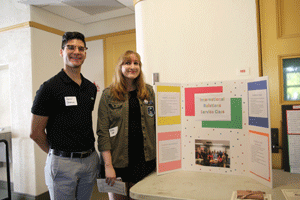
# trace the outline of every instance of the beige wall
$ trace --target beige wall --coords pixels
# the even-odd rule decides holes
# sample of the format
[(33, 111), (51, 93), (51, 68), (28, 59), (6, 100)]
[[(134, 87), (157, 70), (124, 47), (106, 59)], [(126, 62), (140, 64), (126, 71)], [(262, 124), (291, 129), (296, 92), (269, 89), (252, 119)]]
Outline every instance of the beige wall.
[(117, 32), (130, 30), (135, 29), (135, 15), (133, 14), (131, 15), (130, 15), (118, 18), (111, 19), (99, 22), (89, 24), (86, 26), (85, 33), (87, 37), (91, 37), (94, 36), (107, 34)]
[[(10, 99), (9, 72), (9, 66), (4, 64), (0, 65), (0, 108), (0, 114), (1, 112), (0, 119), (0, 127), (6, 127), (11, 125), (10, 105)], [(0, 175), (0, 181), (2, 176), (1, 177)]]
[[(61, 36), (50, 33), (39, 29), (31, 28), (31, 45), (32, 55), (31, 53), (32, 61), (32, 66), (31, 64), (32, 72), (32, 88), (31, 101), (33, 101), (37, 91), (42, 83), (58, 73), (63, 67), (63, 63), (62, 59), (59, 54)], [(34, 169), (35, 187), (36, 191), (34, 195), (42, 193), (48, 190), (45, 184), (44, 173), (44, 169), (46, 158), (46, 154), (34, 143), (35, 171)], [(27, 130), (27, 136), (29, 136), (29, 130)], [(32, 103), (28, 105), (31, 109)], [(29, 119), (27, 122), (30, 123)], [(32, 143), (32, 141), (29, 142)], [(12, 170), (15, 171), (15, 169)]]
[(30, 28), (23, 28), (19, 29), (16, 29), (0, 33), (0, 42), (2, 46), (0, 49), (0, 55), (1, 53), (0, 62), (2, 64), (7, 64), (9, 68), (9, 74), (10, 84), (6, 85), (9, 87), (10, 95), (11, 118), (12, 144), (13, 170), (11, 173), (15, 191), (24, 191), (29, 190), (33, 193), (35, 193), (35, 178), (33, 175), (35, 170), (35, 166), (31, 164), (35, 162), (34, 155), (34, 148), (33, 143), (29, 140), (30, 120), (30, 106), (32, 103), (32, 91), (31, 50)]
[(1, 21), (0, 25), (0, 28), (3, 28), (17, 24), (18, 24), (29, 21), (30, 19), (30, 7), (27, 5), (18, 3), (17, 0), (0, 0), (0, 6), (1, 4), (0, 11), (1, 9), (0, 16)]
[(100, 89), (97, 94), (93, 114), (92, 112), (93, 118), (93, 125), (96, 141), (97, 143), (96, 130), (97, 122), (97, 118), (98, 106), (102, 92), (104, 88), (104, 71), (103, 44), (103, 40), (95, 40), (97, 41), (93, 41), (87, 42), (88, 50), (86, 59), (82, 69), (82, 74), (88, 79), (93, 82), (95, 82)]

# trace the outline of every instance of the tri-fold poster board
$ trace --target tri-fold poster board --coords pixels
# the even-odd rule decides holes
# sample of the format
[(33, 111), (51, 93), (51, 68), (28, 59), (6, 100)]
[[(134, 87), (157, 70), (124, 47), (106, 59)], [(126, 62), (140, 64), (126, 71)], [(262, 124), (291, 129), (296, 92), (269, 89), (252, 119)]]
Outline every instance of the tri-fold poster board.
[(271, 134), (270, 121), (269, 94), (268, 77), (261, 77), (254, 80), (233, 80), (193, 83), (189, 84), (171, 83), (155, 83), (156, 101), (157, 162), (157, 174), (159, 175), (179, 170), (183, 170), (214, 173), (234, 175), (241, 175), (248, 176), (272, 188)]

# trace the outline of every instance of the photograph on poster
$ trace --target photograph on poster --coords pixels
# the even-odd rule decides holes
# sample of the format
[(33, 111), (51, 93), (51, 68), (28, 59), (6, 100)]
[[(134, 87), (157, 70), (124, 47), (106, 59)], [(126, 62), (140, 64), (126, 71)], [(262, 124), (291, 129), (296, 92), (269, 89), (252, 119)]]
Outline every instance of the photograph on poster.
[(204, 166), (215, 167), (230, 168), (230, 141), (226, 140), (206, 140), (196, 139), (195, 142), (195, 164), (198, 165)]

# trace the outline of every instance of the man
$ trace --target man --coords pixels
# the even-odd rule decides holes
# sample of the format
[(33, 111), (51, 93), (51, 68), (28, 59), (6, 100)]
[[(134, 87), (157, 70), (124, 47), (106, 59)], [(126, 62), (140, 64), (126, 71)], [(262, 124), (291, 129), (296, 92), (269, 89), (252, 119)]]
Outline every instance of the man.
[(42, 84), (37, 93), (31, 110), (32, 114), (31, 131), (30, 136), (39, 146), (44, 151), (48, 154), (45, 169), (45, 177), (49, 192), (52, 200), (63, 199), (68, 199), (88, 200), (91, 196), (98, 172), (99, 157), (94, 147), (95, 140), (92, 125), (92, 114), (96, 97), (97, 89), (95, 85), (81, 75), (81, 67), (86, 57), (86, 51), (87, 49), (84, 35), (77, 32), (67, 32), (63, 35), (62, 42), (62, 46), (60, 53), (64, 62), (64, 68), (56, 75)]

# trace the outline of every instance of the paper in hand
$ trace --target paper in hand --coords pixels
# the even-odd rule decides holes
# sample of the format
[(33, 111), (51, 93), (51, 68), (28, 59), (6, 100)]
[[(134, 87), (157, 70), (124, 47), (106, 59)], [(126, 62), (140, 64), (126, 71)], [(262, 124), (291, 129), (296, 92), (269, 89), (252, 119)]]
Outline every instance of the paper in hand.
[(97, 179), (97, 181), (98, 191), (102, 193), (106, 193), (111, 192), (111, 193), (120, 194), (126, 196), (127, 196), (127, 193), (126, 186), (125, 182), (119, 181), (115, 181), (114, 185), (113, 186), (109, 185), (106, 183), (106, 179), (105, 178), (103, 179)]

